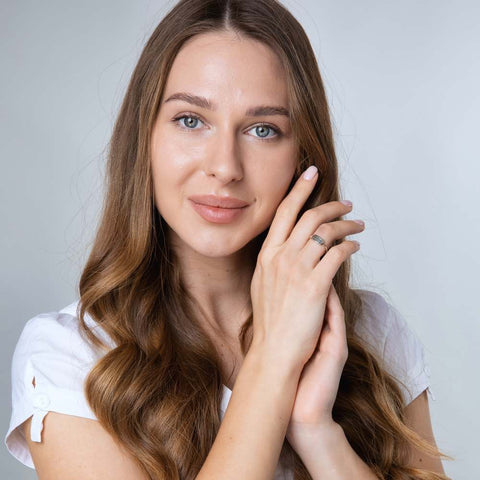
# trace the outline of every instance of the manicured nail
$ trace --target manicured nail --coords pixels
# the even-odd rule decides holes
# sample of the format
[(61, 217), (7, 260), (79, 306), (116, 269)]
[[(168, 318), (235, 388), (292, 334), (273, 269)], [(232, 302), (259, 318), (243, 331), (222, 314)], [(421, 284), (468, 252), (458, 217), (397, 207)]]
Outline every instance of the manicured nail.
[(351, 206), (352, 206), (352, 202), (348, 200), (341, 200), (340, 202), (344, 204), (344, 205)]
[(303, 176), (306, 180), (310, 180), (315, 176), (318, 171), (317, 167), (313, 165), (309, 167), (308, 167), (304, 173)]

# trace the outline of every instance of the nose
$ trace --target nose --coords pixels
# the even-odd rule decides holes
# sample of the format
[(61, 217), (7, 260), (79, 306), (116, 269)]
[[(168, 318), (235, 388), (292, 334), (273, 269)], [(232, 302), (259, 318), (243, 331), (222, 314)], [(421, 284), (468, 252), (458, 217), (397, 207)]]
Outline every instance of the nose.
[(220, 181), (225, 184), (235, 180), (237, 181), (243, 178), (243, 167), (240, 150), (235, 138), (235, 133), (219, 132), (212, 141), (205, 160), (203, 168), (207, 176), (214, 176)]

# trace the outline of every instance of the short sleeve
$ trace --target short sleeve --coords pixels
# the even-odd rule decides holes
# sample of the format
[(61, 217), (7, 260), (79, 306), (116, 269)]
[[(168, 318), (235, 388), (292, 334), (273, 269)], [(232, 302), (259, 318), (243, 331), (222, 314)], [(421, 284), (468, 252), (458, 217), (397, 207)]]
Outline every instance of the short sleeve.
[(364, 314), (357, 328), (357, 332), (383, 360), (389, 373), (397, 379), (406, 405), (410, 403), (426, 389), (430, 396), (434, 400), (436, 400), (430, 385), (430, 369), (426, 360), (424, 346), (418, 337), (397, 308), (392, 305), (381, 295), (375, 292), (366, 290), (359, 290), (364, 306)]
[(12, 406), (10, 424), (4, 442), (9, 452), (23, 464), (33, 469), (35, 468), (26, 441), (23, 429), (18, 427), (32, 415), (31, 432), (31, 441), (40, 442), (44, 419), (49, 411), (89, 418), (97, 420), (86, 400), (83, 389), (86, 376), (93, 364), (95, 359), (78, 332), (78, 323), (75, 317), (57, 312), (36, 315), (26, 323), (21, 333), (14, 350), (11, 367), (11, 394)]
[(393, 373), (404, 385), (400, 384), (406, 405), (410, 403), (416, 398), (426, 389), (433, 401), (435, 397), (431, 389), (430, 370), (428, 363), (426, 359), (424, 345), (398, 310), (393, 305), (388, 305), (389, 313), (389, 327), (386, 336), (383, 349), (383, 356), (386, 363), (390, 366)]

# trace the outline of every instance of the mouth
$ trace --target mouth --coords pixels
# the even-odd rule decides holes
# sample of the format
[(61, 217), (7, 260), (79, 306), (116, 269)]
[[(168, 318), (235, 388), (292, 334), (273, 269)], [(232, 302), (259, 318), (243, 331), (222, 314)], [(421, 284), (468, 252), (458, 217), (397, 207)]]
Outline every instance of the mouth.
[(219, 207), (210, 205), (205, 205), (194, 201), (190, 199), (191, 204), (194, 210), (204, 219), (212, 223), (217, 223), (222, 224), (229, 223), (241, 216), (243, 212), (247, 209), (249, 205), (246, 205), (242, 207), (230, 208)]
[(193, 195), (187, 198), (195, 203), (204, 205), (226, 209), (239, 208), (244, 207), (249, 205), (249, 202), (247, 201), (230, 196), (220, 196), (212, 194), (206, 195)]

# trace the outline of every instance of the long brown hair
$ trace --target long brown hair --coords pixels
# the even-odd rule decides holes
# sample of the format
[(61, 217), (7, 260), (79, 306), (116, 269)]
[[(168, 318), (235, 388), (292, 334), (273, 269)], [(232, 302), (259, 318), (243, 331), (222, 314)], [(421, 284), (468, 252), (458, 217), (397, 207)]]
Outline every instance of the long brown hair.
[[(221, 423), (220, 411), (223, 383), (218, 352), (198, 320), (200, 308), (183, 283), (178, 261), (166, 238), (166, 224), (155, 207), (150, 162), (150, 147), (152, 128), (159, 110), (167, 77), (176, 55), (187, 40), (198, 34), (227, 30), (263, 42), (276, 52), (287, 74), (291, 121), (298, 148), (298, 163), (290, 189), (304, 169), (314, 163), (319, 169), (319, 180), (299, 215), (316, 205), (340, 199), (337, 162), (327, 100), (315, 55), (303, 28), (280, 2), (273, 0), (181, 0), (167, 13), (146, 43), (130, 80), (110, 141), (106, 174), (106, 193), (101, 218), (91, 251), (79, 282), (80, 305), (79, 314), (82, 331), (104, 354), (90, 371), (85, 383), (85, 394), (92, 409), (101, 423), (133, 456), (150, 479), (194, 479), (209, 453)], [(448, 458), (405, 425), (404, 402), (396, 379), (388, 374), (383, 362), (354, 333), (355, 322), (362, 312), (362, 297), (349, 286), (350, 264), (349, 259), (342, 264), (333, 281), (345, 311), (349, 356), (343, 372), (333, 414), (334, 420), (340, 424), (354, 450), (382, 479), (449, 479), (443, 475), (406, 467), (408, 447), (415, 446), (427, 453)], [(312, 479), (300, 458), (285, 439), (279, 461), (293, 469), (296, 479)], [(110, 348), (87, 327), (84, 318), (86, 312), (106, 331), (117, 346)], [(250, 314), (239, 335), (243, 355), (247, 353), (252, 337), (252, 318)], [(257, 255), (268, 229), (252, 241), (253, 253)]]

